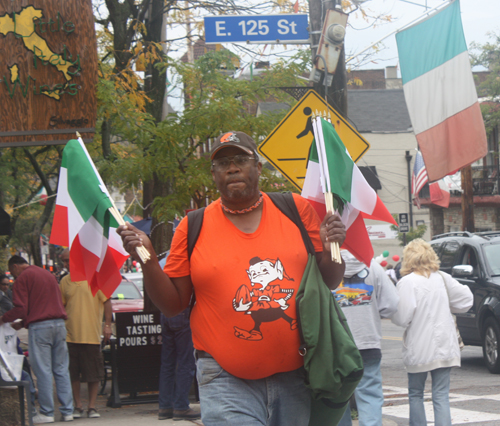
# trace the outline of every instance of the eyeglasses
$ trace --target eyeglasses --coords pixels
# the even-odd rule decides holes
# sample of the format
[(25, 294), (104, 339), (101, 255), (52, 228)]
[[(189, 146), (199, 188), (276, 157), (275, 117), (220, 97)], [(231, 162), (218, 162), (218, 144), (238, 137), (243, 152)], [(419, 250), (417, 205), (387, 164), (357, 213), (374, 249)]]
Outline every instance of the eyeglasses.
[(223, 171), (227, 170), (232, 162), (238, 167), (243, 167), (247, 165), (249, 161), (254, 159), (254, 157), (247, 155), (236, 155), (234, 156), (217, 158), (212, 161), (212, 164), (215, 169), (219, 171)]

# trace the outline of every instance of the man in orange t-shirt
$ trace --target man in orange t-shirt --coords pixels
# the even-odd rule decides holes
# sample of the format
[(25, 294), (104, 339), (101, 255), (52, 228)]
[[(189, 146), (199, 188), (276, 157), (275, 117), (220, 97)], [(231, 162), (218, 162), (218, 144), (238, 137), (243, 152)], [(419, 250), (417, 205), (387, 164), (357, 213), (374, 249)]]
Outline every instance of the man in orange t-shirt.
[[(200, 392), (202, 422), (207, 426), (240, 424), (302, 426), (309, 422), (310, 394), (304, 383), (303, 360), (297, 351), (300, 345), (295, 298), (308, 258), (299, 228), (277, 208), (267, 195), (260, 193), (258, 183), (262, 166), (259, 161), (255, 142), (246, 133), (233, 131), (224, 134), (217, 139), (211, 148), (212, 174), (221, 196), (205, 209), (203, 224), (191, 257), (187, 254), (187, 217), (180, 223), (176, 230), (167, 264), (162, 272), (157, 262), (151, 260), (143, 264), (145, 287), (152, 300), (168, 316), (175, 315), (187, 307), (194, 288), (197, 299), (190, 318), (197, 361), (197, 375)], [(333, 289), (342, 281), (345, 265), (331, 262), (330, 242), (344, 243), (345, 229), (339, 217), (329, 212), (322, 223), (308, 201), (294, 194), (294, 200), (302, 220), (315, 248), (318, 264), (326, 284)], [(145, 235), (128, 224), (118, 229), (127, 251), (136, 257), (135, 249), (142, 244), (154, 255), (151, 243)]]

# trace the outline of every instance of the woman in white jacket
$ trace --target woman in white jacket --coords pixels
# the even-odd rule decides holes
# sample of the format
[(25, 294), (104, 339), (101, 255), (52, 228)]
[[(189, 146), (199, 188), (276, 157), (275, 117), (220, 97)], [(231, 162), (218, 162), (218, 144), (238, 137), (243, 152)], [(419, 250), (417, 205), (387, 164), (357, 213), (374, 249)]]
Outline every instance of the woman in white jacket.
[(397, 285), (400, 298), (397, 312), (392, 318), (393, 323), (406, 328), (403, 338), (403, 361), (408, 373), (408, 382), (410, 413), (410, 426), (427, 425), (423, 397), (425, 383), (429, 370), (432, 378), (432, 396), (435, 426), (451, 426), (451, 418), (449, 401), (450, 373), (451, 367), (460, 366), (460, 353), (455, 324), (452, 313), (467, 312), (473, 303), (473, 296), (469, 288), (461, 284), (447, 274), (439, 271), (439, 259), (430, 245), (421, 239), (415, 239), (406, 246), (403, 253), (402, 278)]

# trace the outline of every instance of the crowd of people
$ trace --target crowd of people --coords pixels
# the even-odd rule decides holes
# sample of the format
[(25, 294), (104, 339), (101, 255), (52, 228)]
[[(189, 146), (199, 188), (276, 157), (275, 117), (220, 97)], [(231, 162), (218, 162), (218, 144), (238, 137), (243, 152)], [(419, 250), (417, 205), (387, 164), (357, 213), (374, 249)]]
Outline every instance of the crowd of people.
[[(439, 270), (439, 261), (429, 244), (420, 239), (410, 242), (404, 249), (400, 280), (394, 286), (392, 273), (387, 274), (375, 260), (367, 267), (343, 249), (340, 264), (331, 258), (332, 243), (342, 244), (347, 233), (338, 214), (328, 212), (322, 221), (307, 200), (294, 193), (292, 206), (305, 230), (305, 234), (259, 186), (262, 165), (259, 160), (255, 141), (244, 132), (230, 131), (217, 138), (211, 149), (211, 173), (221, 197), (203, 210), (201, 225), (194, 231), (194, 219), (184, 218), (177, 227), (165, 266), (154, 260), (142, 263), (135, 250), (142, 245), (156, 260), (156, 253), (147, 235), (129, 224), (118, 227), (124, 247), (143, 271), (145, 290), (162, 313), (163, 342), (158, 419), (193, 419), (201, 416), (199, 412), (190, 408), (187, 393), (193, 379), (195, 361), (202, 421), (205, 426), (242, 425), (308, 426), (311, 408), (311, 393), (307, 386), (303, 357), (299, 354), (300, 330), (296, 298), (306, 266), (311, 259), (304, 245), (306, 238), (312, 242), (321, 277), (338, 301), (361, 286), (364, 290), (360, 302), (341, 305), (364, 364), (364, 374), (355, 392), (360, 425), (381, 425), (383, 399), (381, 369), (381, 318), (389, 318), (404, 329), (403, 361), (407, 369), (411, 425), (424, 425), (423, 390), (429, 371), (433, 382), (434, 423), (438, 426), (451, 425), (449, 400), (450, 368), (461, 364), (453, 313), (467, 312), (473, 303), (470, 290)], [(85, 414), (80, 395), (80, 382), (88, 382), (88, 417), (100, 417), (95, 407), (96, 384), (101, 380), (100, 338), (109, 339), (111, 318), (109, 302), (103, 295), (92, 296), (86, 282), (72, 282), (70, 273), (58, 283), (50, 273), (28, 263), (18, 255), (9, 260), (9, 270), (16, 279), (13, 290), (13, 307), (0, 316), (0, 324), (11, 323), (29, 328), (29, 360), (37, 379), (39, 411), (35, 418), (38, 423), (54, 422), (52, 382), (54, 378), (63, 421), (68, 421)], [(351, 424), (350, 410), (346, 406), (339, 424), (343, 426)], [(61, 257), (65, 262), (70, 258), (67, 251)]]

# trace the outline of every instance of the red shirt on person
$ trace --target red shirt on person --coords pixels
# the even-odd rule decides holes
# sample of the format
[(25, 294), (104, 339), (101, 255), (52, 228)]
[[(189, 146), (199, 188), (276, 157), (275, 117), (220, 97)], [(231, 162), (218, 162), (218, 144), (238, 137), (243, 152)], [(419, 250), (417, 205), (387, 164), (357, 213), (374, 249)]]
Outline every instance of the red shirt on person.
[(28, 328), (30, 323), (54, 319), (67, 319), (66, 312), (62, 303), (62, 298), (58, 283), (54, 276), (48, 271), (37, 266), (30, 266), (23, 270), (16, 279), (13, 288), (13, 298), (14, 308), (3, 315), (2, 321), (6, 323), (15, 321), (17, 319), (22, 319), (24, 327)]

